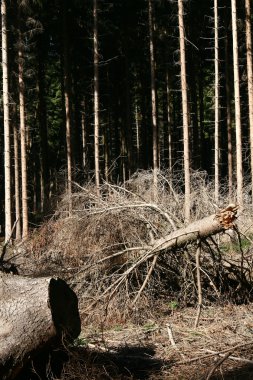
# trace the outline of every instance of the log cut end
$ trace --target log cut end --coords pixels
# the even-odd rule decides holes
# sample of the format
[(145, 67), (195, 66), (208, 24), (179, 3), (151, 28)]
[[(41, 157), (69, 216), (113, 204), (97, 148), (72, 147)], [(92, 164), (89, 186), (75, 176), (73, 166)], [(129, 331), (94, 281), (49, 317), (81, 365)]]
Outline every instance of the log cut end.
[(49, 301), (54, 325), (58, 334), (63, 335), (68, 338), (73, 339), (77, 338), (81, 331), (81, 322), (78, 310), (78, 299), (76, 295), (72, 289), (62, 280), (58, 278), (57, 279), (51, 278), (49, 285)]
[(236, 220), (237, 216), (237, 210), (239, 209), (239, 205), (236, 205), (232, 203), (225, 208), (219, 211), (216, 215), (216, 217), (220, 225), (225, 229), (229, 229), (234, 227), (234, 221)]
[(79, 334), (81, 330), (81, 322), (78, 309), (78, 300), (76, 295), (66, 282), (57, 278), (31, 278), (11, 275), (0, 273), (0, 380), (13, 379), (27, 361), (32, 358), (45, 347), (49, 348), (52, 343), (57, 344), (62, 342), (62, 337), (70, 341), (76, 338)]

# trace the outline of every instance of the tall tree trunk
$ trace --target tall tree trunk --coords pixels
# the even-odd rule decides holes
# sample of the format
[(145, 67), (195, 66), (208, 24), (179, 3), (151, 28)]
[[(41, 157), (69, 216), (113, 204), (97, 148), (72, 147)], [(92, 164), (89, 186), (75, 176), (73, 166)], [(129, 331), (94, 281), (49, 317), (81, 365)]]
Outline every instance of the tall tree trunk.
[(48, 149), (47, 116), (47, 109), (45, 95), (45, 49), (43, 49), (43, 38), (41, 35), (40, 43), (38, 51), (38, 56), (39, 60), (38, 65), (38, 115), (39, 123), (40, 145), (40, 154), (41, 188), (41, 211), (44, 212), (46, 211), (46, 207), (49, 199), (49, 185), (50, 181), (48, 159)]
[(66, 133), (66, 139), (67, 161), (67, 180), (68, 198), (69, 214), (72, 215), (72, 158), (71, 137), (71, 105), (70, 101), (71, 95), (70, 96), (71, 90), (70, 80), (69, 59), (69, 40), (67, 28), (67, 10), (66, 8), (67, 4), (65, 0), (63, 2), (63, 60), (64, 82), (64, 93), (65, 111)]
[(9, 111), (9, 100), (8, 77), (8, 58), (7, 29), (6, 0), (2, 0), (1, 5), (2, 29), (2, 65), (3, 87), (3, 99), (4, 121), (4, 167), (5, 199), (5, 241), (9, 240), (11, 236), (11, 171), (11, 157), (10, 134)]
[(171, 177), (172, 171), (172, 121), (171, 102), (170, 86), (169, 81), (169, 73), (167, 68), (166, 73), (166, 85), (167, 105), (167, 113), (168, 133), (168, 142), (167, 140), (168, 146), (168, 167), (169, 169), (170, 175)]
[(233, 166), (232, 143), (232, 127), (231, 104), (231, 90), (230, 77), (229, 62), (228, 39), (228, 29), (226, 25), (225, 47), (225, 67), (226, 89), (226, 113), (227, 135), (227, 146), (228, 168), (228, 190), (229, 200), (232, 201), (233, 183)]
[(218, 0), (214, 0), (214, 21), (215, 43), (215, 55), (214, 59), (215, 69), (215, 92), (214, 97), (215, 97), (214, 101), (215, 105), (215, 138), (214, 136), (215, 144), (215, 165), (214, 163), (215, 169), (215, 202), (218, 203), (219, 199), (219, 148), (220, 150), (219, 141), (219, 107), (220, 109), (219, 102), (219, 43), (218, 20)]
[(247, 66), (248, 88), (248, 94), (249, 116), (250, 138), (251, 163), (251, 182), (252, 188), (251, 193), (252, 191), (252, 204), (253, 202), (253, 82), (252, 59), (252, 49), (251, 26), (251, 11), (250, 0), (245, 0), (246, 22), (246, 38), (247, 60)]
[(149, 0), (148, 6), (149, 10), (149, 36), (150, 58), (151, 82), (151, 91), (152, 113), (152, 122), (153, 140), (152, 138), (153, 144), (153, 196), (155, 201), (157, 201), (158, 193), (158, 137), (157, 114), (156, 95), (155, 72), (155, 66), (154, 49), (153, 26), (153, 17), (152, 0)]
[(22, 199), (22, 238), (25, 239), (28, 237), (28, 206), (27, 183), (27, 156), (26, 135), (25, 112), (25, 95), (24, 97), (25, 88), (23, 76), (24, 66), (23, 44), (21, 32), (19, 25), (19, 33), (18, 56), (18, 68), (19, 90), (19, 101), (20, 123), (20, 131), (21, 153), (21, 177)]
[(231, 0), (232, 16), (232, 23), (233, 45), (233, 58), (234, 80), (234, 87), (235, 109), (235, 113), (236, 135), (236, 163), (237, 185), (237, 200), (242, 207), (243, 203), (243, 177), (242, 154), (242, 148), (241, 125), (241, 121), (240, 98), (240, 92), (239, 69), (238, 47), (237, 26), (237, 21), (236, 0)]
[(13, 126), (13, 130), (14, 148), (14, 168), (15, 188), (15, 207), (16, 227), (16, 240), (20, 240), (21, 238), (21, 222), (20, 201), (20, 193), (19, 186), (20, 188), (19, 173), (19, 143), (17, 127), (16, 122), (15, 122)]
[(93, 0), (93, 23), (94, 21), (93, 30), (94, 56), (94, 141), (95, 163), (95, 180), (97, 195), (100, 195), (100, 173), (99, 152), (99, 136), (100, 130), (99, 132), (100, 127), (99, 112), (99, 63), (98, 40), (98, 31), (97, 8), (97, 0)]
[(183, 7), (183, 0), (178, 0), (178, 8), (179, 30), (180, 54), (181, 78), (182, 106), (183, 120), (183, 130), (184, 152), (184, 165), (185, 187), (185, 207), (184, 205), (185, 222), (188, 223), (190, 219), (190, 165), (189, 142), (189, 138), (188, 115), (188, 100), (187, 91), (186, 68), (185, 45), (185, 33), (183, 15), (184, 14)]

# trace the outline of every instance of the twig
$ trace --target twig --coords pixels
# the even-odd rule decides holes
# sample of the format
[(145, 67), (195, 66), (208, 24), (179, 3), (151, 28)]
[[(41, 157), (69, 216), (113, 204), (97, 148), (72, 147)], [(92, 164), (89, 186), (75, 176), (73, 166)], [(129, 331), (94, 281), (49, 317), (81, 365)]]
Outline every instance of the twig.
[[(229, 359), (237, 361), (244, 362), (249, 364), (253, 364), (253, 360), (248, 359), (235, 356), (232, 356), (230, 355)], [(206, 349), (203, 351), (207, 351), (205, 352), (216, 354), (218, 356), (224, 357), (224, 354), (222, 354), (218, 352), (212, 350)]]
[(199, 321), (202, 308), (202, 300), (203, 302), (202, 295), (201, 277), (200, 270), (200, 263), (201, 247), (201, 243), (202, 242), (198, 241), (198, 246), (196, 252), (196, 262), (197, 280), (198, 298), (198, 306), (197, 313), (195, 321), (195, 328), (197, 328), (199, 324)]
[(0, 259), (0, 263), (3, 262), (4, 256), (5, 256), (7, 247), (9, 243), (10, 242), (14, 231), (17, 223), (19, 219), (20, 218), (17, 218), (12, 227), (12, 229), (9, 237), (5, 242), (2, 249), (2, 253)]
[(212, 376), (215, 371), (225, 360), (229, 358), (232, 353), (232, 352), (229, 351), (229, 352), (222, 357), (212, 368), (209, 372), (206, 378), (206, 380), (212, 379), (211, 378)]
[(141, 287), (138, 292), (131, 305), (131, 307), (133, 307), (139, 298), (147, 283), (155, 267), (156, 261), (157, 263), (157, 259), (158, 255), (154, 256), (153, 260), (150, 267), (145, 279)]
[(238, 348), (246, 347), (252, 345), (253, 345), (253, 341), (250, 342), (237, 345), (231, 348), (231, 347), (227, 349), (223, 350), (219, 352), (212, 353), (205, 355), (200, 356), (185, 360), (177, 362), (175, 363), (178, 364), (178, 365), (191, 363), (196, 361), (204, 359), (215, 356), (216, 355), (224, 354), (228, 352), (233, 352)]
[[(100, 208), (102, 209), (95, 209), (95, 208), (91, 211), (92, 215), (104, 213), (109, 211), (113, 211), (121, 209), (138, 208), (149, 208), (153, 209), (159, 213), (162, 217), (170, 223), (174, 231), (176, 230), (176, 227), (174, 222), (170, 216), (169, 217), (168, 212), (165, 212), (159, 208), (156, 204), (150, 203), (135, 203), (131, 204), (128, 204), (114, 205), (110, 207)], [(74, 210), (74, 211), (78, 211), (78, 210)], [(84, 211), (82, 210), (80, 210), (80, 211)]]
[(166, 324), (167, 328), (168, 335), (172, 346), (176, 348), (176, 344), (174, 339), (172, 329), (170, 325), (171, 324)]
[(220, 298), (220, 294), (217, 288), (209, 275), (204, 269), (200, 267), (200, 271), (207, 277), (210, 282), (210, 284), (213, 288), (218, 297), (219, 298)]

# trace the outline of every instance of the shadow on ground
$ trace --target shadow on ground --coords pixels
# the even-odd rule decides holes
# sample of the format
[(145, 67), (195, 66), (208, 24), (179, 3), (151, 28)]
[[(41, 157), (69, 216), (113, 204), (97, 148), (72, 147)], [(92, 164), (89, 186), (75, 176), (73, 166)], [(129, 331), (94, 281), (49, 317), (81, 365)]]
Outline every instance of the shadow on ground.
[(140, 380), (149, 379), (153, 376), (159, 375), (165, 365), (167, 369), (171, 364), (159, 359), (155, 358), (155, 350), (153, 347), (133, 346), (131, 347), (127, 346), (108, 351), (92, 350), (82, 347), (73, 347), (70, 351), (56, 350), (38, 357), (33, 360), (19, 375), (16, 380), (51, 380), (55, 379), (68, 380), (90, 380), (94, 379), (103, 380), (111, 379), (118, 380)]
[[(70, 351), (62, 350), (55, 350), (50, 352), (44, 353), (33, 360), (19, 375), (15, 380), (118, 380), (179, 380), (206, 380), (211, 369), (214, 364), (213, 361), (209, 362), (179, 366), (174, 362), (170, 362), (159, 359), (155, 355), (155, 348), (151, 346), (127, 346), (123, 347), (118, 347), (114, 350), (106, 351), (81, 347), (73, 347)], [(222, 366), (216, 369), (210, 380), (253, 380), (253, 365), (243, 365), (230, 362), (225, 362)]]

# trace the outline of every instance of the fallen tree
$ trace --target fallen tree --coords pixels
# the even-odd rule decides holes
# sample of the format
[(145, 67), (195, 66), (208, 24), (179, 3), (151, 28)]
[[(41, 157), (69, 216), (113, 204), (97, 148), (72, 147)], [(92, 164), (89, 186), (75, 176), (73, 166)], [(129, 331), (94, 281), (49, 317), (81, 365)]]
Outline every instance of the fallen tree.
[(0, 273), (0, 380), (13, 379), (23, 366), (25, 362), (35, 354), (43, 347), (54, 341), (60, 341), (64, 338), (72, 340), (78, 336), (80, 332), (80, 319), (78, 309), (78, 301), (76, 295), (67, 284), (63, 280), (56, 278), (30, 278), (1, 273)]
[[(97, 278), (96, 282), (100, 284), (96, 290), (95, 302), (90, 302), (86, 310), (88, 316), (90, 311), (99, 301), (106, 300), (110, 300), (118, 291), (121, 286), (129, 290), (131, 285), (127, 282), (131, 275), (135, 275), (138, 268), (145, 264), (146, 274), (142, 280), (140, 275), (138, 275), (138, 292), (136, 288), (131, 293), (135, 295), (130, 304), (130, 308), (134, 306), (148, 283), (152, 274), (156, 270), (157, 260), (165, 254), (171, 254), (171, 257), (175, 256), (172, 252), (185, 248), (195, 242), (200, 244), (203, 241), (214, 235), (236, 227), (234, 223), (237, 217), (238, 205), (231, 204), (216, 213), (191, 223), (187, 226), (176, 230), (165, 236), (159, 239), (154, 239), (151, 243), (147, 245), (127, 247), (122, 250), (106, 256), (98, 260), (94, 256), (92, 264), (83, 266), (75, 277), (73, 283), (76, 284), (81, 284), (85, 281), (87, 286), (86, 273), (88, 278), (96, 278), (96, 273), (102, 273), (101, 278)], [(115, 266), (114, 272), (112, 275), (111, 264), (115, 259), (119, 259), (122, 255), (122, 261), (118, 260), (119, 264)], [(98, 265), (105, 266), (98, 271)], [(125, 295), (129, 298), (129, 293)], [(93, 294), (91, 289), (90, 294)]]
[(226, 208), (220, 210), (215, 214), (196, 221), (188, 225), (187, 227), (179, 229), (173, 232), (167, 236), (160, 239), (154, 241), (151, 251), (156, 252), (162, 251), (166, 249), (174, 249), (179, 248), (194, 241), (208, 238), (208, 237), (234, 227), (234, 222), (236, 218), (236, 214), (238, 209), (238, 206), (234, 204), (229, 204)]

